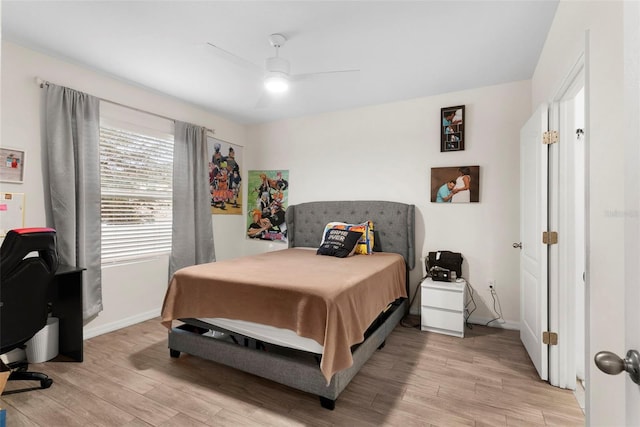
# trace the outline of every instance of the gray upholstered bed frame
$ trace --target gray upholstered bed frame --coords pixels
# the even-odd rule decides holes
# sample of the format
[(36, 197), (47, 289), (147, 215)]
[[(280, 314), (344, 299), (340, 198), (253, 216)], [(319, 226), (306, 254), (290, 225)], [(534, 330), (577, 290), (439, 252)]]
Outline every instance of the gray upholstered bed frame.
[[(261, 343), (256, 343), (253, 349), (249, 340), (245, 339), (244, 346), (228, 340), (214, 338), (203, 333), (213, 327), (195, 319), (182, 319), (186, 324), (172, 328), (169, 334), (168, 345), (172, 357), (178, 357), (183, 352), (230, 366), (318, 396), (323, 407), (333, 409), (337, 398), (355, 375), (376, 350), (384, 345), (387, 337), (408, 311), (408, 303), (406, 299), (397, 302), (372, 326), (366, 339), (352, 351), (354, 364), (349, 368), (334, 374), (328, 386), (320, 370), (318, 355), (285, 349), (266, 352), (261, 350)], [(289, 247), (319, 247), (323, 228), (328, 222), (335, 221), (358, 223), (368, 220), (373, 221), (380, 251), (400, 253), (407, 263), (407, 292), (409, 287), (409, 271), (415, 267), (414, 234), (415, 205), (384, 201), (331, 201), (326, 202), (312, 202), (289, 206), (286, 212), (286, 218)]]

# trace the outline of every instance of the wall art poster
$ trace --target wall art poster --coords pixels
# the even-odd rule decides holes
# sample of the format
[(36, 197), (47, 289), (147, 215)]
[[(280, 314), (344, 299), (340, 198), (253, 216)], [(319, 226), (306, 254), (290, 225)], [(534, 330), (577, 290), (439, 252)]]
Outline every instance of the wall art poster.
[(248, 199), (247, 238), (287, 242), (287, 232), (285, 220), (285, 215), (288, 204), (289, 170), (256, 170), (248, 172)]
[(479, 181), (480, 177), (479, 170), (480, 166), (458, 166), (456, 167), (440, 167), (431, 169), (431, 202), (440, 203), (460, 203), (479, 202)]
[(242, 183), (241, 169), (240, 165), (242, 161), (242, 147), (210, 137), (207, 140), (208, 150), (210, 159), (209, 164), (209, 175), (211, 206), (211, 214), (226, 214), (241, 215), (243, 206), (242, 193), (241, 189)]

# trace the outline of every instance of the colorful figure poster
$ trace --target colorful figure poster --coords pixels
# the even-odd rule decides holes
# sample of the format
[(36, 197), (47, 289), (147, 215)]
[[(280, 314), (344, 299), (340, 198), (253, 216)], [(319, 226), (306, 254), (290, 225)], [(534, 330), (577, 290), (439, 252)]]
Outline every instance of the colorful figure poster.
[(248, 171), (248, 199), (247, 238), (287, 242), (287, 230), (285, 220), (285, 215), (288, 202), (289, 172), (286, 170)]
[(209, 155), (209, 175), (211, 206), (211, 214), (227, 214), (242, 215), (242, 178), (240, 165), (242, 161), (242, 147), (213, 138), (208, 138), (207, 142)]

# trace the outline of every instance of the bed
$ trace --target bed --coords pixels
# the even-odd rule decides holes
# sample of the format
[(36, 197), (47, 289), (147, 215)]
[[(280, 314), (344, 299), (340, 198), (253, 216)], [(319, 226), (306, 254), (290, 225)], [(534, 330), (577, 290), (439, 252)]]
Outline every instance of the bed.
[[(414, 234), (415, 207), (408, 204), (384, 201), (331, 201), (305, 203), (289, 206), (286, 213), (288, 248), (261, 254), (181, 269), (174, 275), (166, 294), (162, 312), (162, 323), (169, 328), (168, 343), (171, 357), (179, 357), (182, 352), (224, 364), (318, 396), (323, 407), (333, 409), (339, 395), (374, 352), (385, 345), (387, 337), (408, 311), (409, 271), (415, 267)], [(371, 255), (359, 255), (343, 258), (316, 255), (315, 249), (320, 245), (327, 224), (334, 221), (357, 224), (366, 220), (373, 222), (376, 251)], [(175, 319), (183, 323), (177, 326), (171, 324)]]

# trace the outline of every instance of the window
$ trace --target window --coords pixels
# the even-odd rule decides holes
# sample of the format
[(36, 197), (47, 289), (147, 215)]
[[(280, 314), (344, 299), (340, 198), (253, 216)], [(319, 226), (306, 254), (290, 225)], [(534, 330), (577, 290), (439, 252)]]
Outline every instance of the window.
[[(171, 248), (172, 218), (172, 178), (173, 156), (173, 136), (153, 129), (104, 117), (101, 112), (100, 145), (102, 263), (148, 257), (169, 252)], [(132, 118), (129, 112), (128, 121)]]

